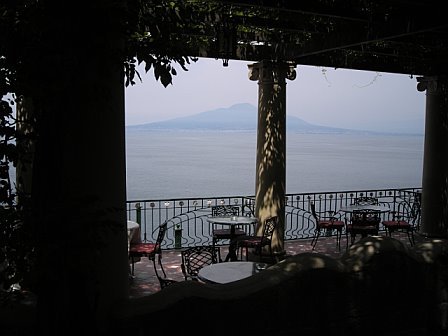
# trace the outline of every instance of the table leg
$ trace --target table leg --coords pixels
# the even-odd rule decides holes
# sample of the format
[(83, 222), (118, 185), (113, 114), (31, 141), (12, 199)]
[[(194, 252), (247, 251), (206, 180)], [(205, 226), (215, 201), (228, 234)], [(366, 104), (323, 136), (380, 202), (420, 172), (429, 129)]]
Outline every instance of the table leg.
[(235, 226), (237, 225), (231, 225), (230, 234), (229, 252), (227, 256), (226, 257), (225, 261), (236, 261), (238, 260), (236, 251), (237, 249), (237, 242), (235, 232)]
[(229, 251), (225, 259), (226, 263), (228, 261), (237, 261), (238, 259), (236, 251), (237, 243), (235, 239), (231, 239), (229, 246)]

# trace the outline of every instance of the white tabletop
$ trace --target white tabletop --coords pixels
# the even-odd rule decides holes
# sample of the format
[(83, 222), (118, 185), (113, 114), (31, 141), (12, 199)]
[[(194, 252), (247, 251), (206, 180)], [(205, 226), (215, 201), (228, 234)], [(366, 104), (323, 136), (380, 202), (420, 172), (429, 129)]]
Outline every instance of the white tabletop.
[(128, 240), (128, 246), (131, 242), (133, 243), (137, 243), (141, 241), (140, 236), (140, 225), (136, 222), (128, 220), (127, 222)]
[(140, 225), (136, 222), (128, 220), (127, 223), (127, 228), (128, 230), (132, 230), (138, 228), (139, 226)]
[(211, 223), (225, 225), (239, 225), (252, 224), (257, 222), (257, 218), (253, 217), (245, 216), (210, 216), (206, 219)]
[(267, 264), (263, 263), (244, 261), (235, 261), (231, 262), (225, 262), (213, 264), (201, 268), (198, 274), (199, 279), (205, 282), (219, 284), (223, 284), (240, 280), (246, 278), (255, 274), (267, 268)]
[(366, 209), (379, 211), (382, 212), (387, 212), (391, 210), (386, 206), (376, 205), (363, 204), (361, 205), (353, 204), (351, 205), (350, 205), (343, 207), (340, 208), (340, 211), (348, 212), (352, 212), (355, 210), (362, 210)]

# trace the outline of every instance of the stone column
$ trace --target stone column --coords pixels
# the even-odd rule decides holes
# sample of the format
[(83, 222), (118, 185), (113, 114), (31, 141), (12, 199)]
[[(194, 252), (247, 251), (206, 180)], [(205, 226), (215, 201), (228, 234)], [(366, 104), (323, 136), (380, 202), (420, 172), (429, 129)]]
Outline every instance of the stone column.
[(448, 108), (447, 79), (443, 77), (421, 77), (417, 79), (418, 83), (417, 88), (420, 92), (426, 90), (426, 110), (424, 152), (423, 174), (422, 185), (422, 214), (421, 233), (429, 237), (442, 237), (446, 239), (448, 231)]
[[(255, 214), (261, 224), (270, 216), (279, 216), (279, 226), (273, 236), (273, 250), (280, 254), (284, 253), (285, 202), (286, 180), (286, 79), (294, 80), (296, 76), (295, 65), (284, 62), (263, 61), (248, 66), (250, 80), (258, 80), (259, 89), (258, 100), (258, 119), (257, 142), (255, 208)], [(260, 235), (264, 225), (258, 225), (257, 231)]]
[(38, 135), (35, 145), (32, 188), (33, 220), (37, 235), (37, 271), (38, 293), (36, 335), (103, 335), (110, 326), (112, 310), (128, 298), (129, 280), (128, 276), (126, 204), (125, 108), (123, 59), (126, 37), (125, 12), (126, 4), (125, 0), (88, 2), (71, 0), (64, 2), (64, 6), (52, 0), (35, 22), (42, 31), (37, 50), (33, 52), (33, 64), (29, 64), (30, 87), (37, 121), (36, 130)]

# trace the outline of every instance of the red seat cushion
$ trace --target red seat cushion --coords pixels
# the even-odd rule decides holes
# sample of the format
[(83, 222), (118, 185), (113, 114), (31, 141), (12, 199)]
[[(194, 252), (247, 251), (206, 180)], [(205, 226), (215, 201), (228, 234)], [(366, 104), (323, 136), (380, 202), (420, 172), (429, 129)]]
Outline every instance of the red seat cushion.
[(240, 247), (249, 247), (247, 248), (253, 247), (257, 247), (261, 245), (266, 245), (270, 244), (270, 240), (268, 238), (264, 238), (262, 243), (260, 236), (245, 236), (247, 237), (243, 237), (238, 240), (238, 243)]
[(404, 221), (383, 221), (383, 225), (387, 227), (389, 227), (397, 229), (407, 229), (411, 228), (411, 226), (408, 222)]
[[(213, 237), (219, 239), (229, 239), (231, 238), (230, 229), (216, 229), (214, 230), (213, 231)], [(234, 235), (237, 236), (246, 235), (246, 233), (244, 230), (240, 229), (235, 229), (235, 231)]]
[(129, 254), (132, 255), (142, 255), (155, 253), (154, 252), (156, 244), (154, 243), (139, 243), (137, 244), (131, 244), (130, 247)]
[(373, 225), (360, 226), (358, 225), (348, 224), (346, 228), (347, 232), (353, 233), (366, 234), (372, 234), (376, 235), (378, 233), (378, 229), (377, 226)]
[(342, 229), (344, 226), (345, 225), (343, 221), (333, 220), (334, 221), (328, 220), (319, 220), (318, 225), (321, 229), (326, 229), (330, 228), (337, 229)]

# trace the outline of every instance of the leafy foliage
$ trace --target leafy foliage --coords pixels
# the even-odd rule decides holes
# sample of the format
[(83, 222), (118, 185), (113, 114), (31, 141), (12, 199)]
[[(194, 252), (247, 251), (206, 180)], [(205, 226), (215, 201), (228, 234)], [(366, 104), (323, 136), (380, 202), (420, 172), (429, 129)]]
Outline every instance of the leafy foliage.
[(137, 1), (133, 5), (134, 10), (130, 10), (128, 48), (125, 63), (126, 86), (135, 84), (135, 75), (141, 80), (141, 76), (136, 70), (136, 65), (145, 62), (145, 72), (153, 70), (155, 79), (160, 81), (165, 87), (172, 83), (172, 79), (178, 72), (172, 63), (177, 63), (184, 71), (188, 70), (187, 65), (198, 60), (197, 58), (188, 56), (188, 45), (193, 49), (199, 49), (201, 45), (208, 42), (203, 39), (187, 33), (193, 29), (204, 31), (204, 21), (209, 12), (209, 3), (200, 1)]

